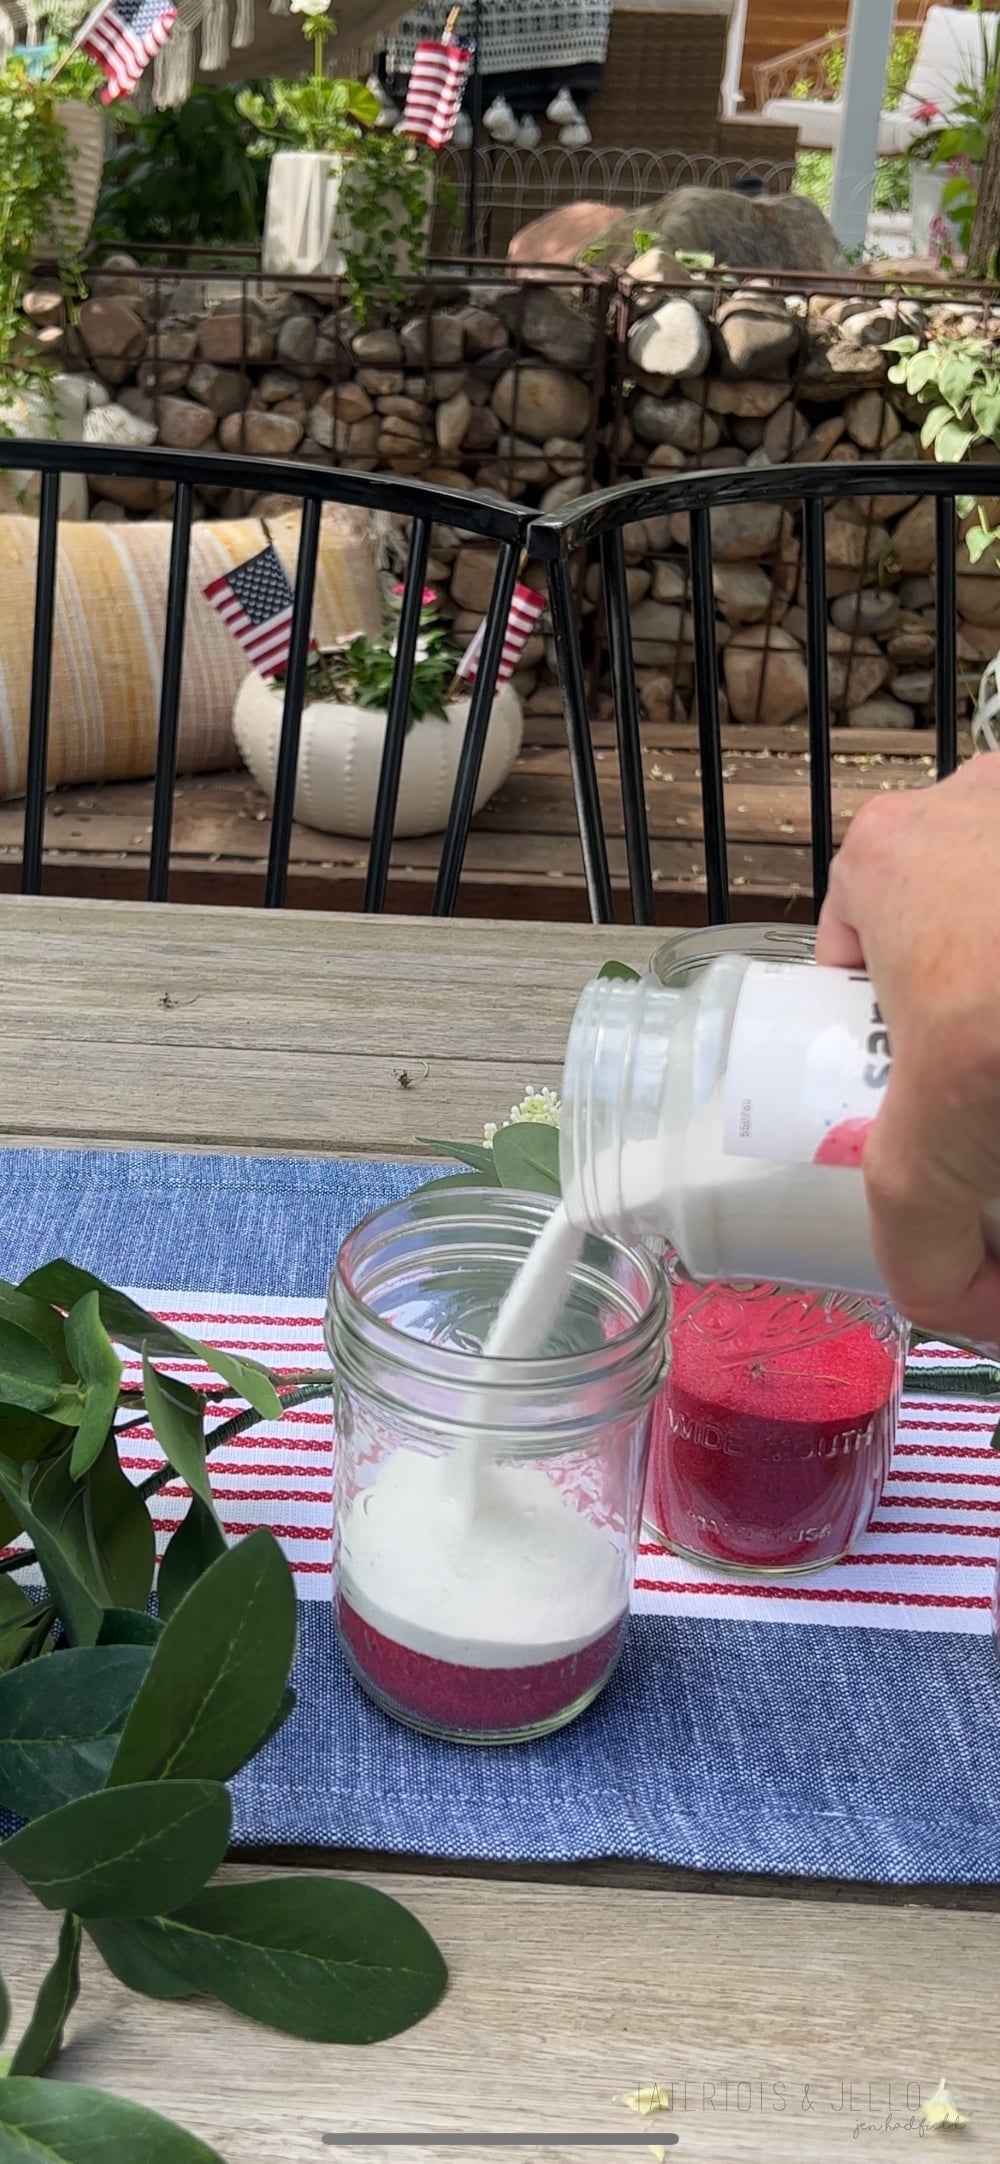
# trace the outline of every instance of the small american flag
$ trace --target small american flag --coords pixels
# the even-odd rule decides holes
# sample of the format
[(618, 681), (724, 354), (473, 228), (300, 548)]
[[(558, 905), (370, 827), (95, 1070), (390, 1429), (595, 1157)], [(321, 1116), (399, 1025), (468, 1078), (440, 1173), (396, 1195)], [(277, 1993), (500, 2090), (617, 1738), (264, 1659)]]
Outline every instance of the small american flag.
[(451, 142), (459, 114), (473, 50), (448, 39), (436, 40), (423, 39), (416, 47), (399, 131), (425, 143), (434, 151), (440, 151)]
[(261, 675), (273, 675), (287, 666), (294, 599), (293, 590), (273, 545), (269, 543), (259, 554), (213, 580), (203, 589), (204, 597), (218, 613)]
[(108, 79), (101, 100), (106, 104), (132, 91), (149, 63), (166, 43), (177, 20), (177, 9), (171, 0), (111, 0), (111, 4), (97, 8), (77, 37), (77, 43), (101, 69)]
[[(505, 683), (514, 672), (526, 642), (536, 627), (547, 606), (546, 596), (518, 582), (515, 588), (505, 634), (497, 683)], [(456, 674), (461, 678), (474, 679), (477, 674), (485, 636), (485, 619), (458, 665)]]

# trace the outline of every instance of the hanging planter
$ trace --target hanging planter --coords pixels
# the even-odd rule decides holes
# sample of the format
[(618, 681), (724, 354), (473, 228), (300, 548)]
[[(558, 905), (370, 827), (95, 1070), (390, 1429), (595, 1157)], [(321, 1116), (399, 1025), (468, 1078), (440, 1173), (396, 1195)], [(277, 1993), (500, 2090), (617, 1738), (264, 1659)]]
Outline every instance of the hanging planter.
[[(325, 832), (362, 837), (372, 834), (386, 727), (385, 710), (325, 697), (306, 706), (303, 711), (294, 813), (298, 821)], [(394, 832), (400, 839), (441, 832), (446, 826), (470, 710), (468, 697), (448, 702), (445, 719), (431, 714), (412, 724), (406, 735)], [(233, 722), (237, 747), (255, 780), (273, 802), (283, 706), (284, 689), (254, 674), (246, 679), (236, 699)], [(507, 682), (494, 699), (474, 807), (479, 812), (509, 776), (521, 749), (524, 717), (519, 698)]]
[(34, 260), (41, 267), (64, 262), (67, 256), (79, 253), (88, 241), (95, 216), (103, 171), (105, 140), (105, 119), (98, 106), (74, 99), (60, 102), (58, 111), (66, 141), (70, 201), (56, 213), (50, 230), (40, 237)]
[[(407, 168), (398, 152), (394, 162), (395, 139), (378, 135), (362, 138), (353, 156), (335, 152), (281, 149), (273, 154), (269, 172), (261, 264), (266, 274), (343, 277), (355, 262), (362, 263), (370, 240), (379, 240), (368, 269), (389, 282), (417, 271), (425, 258), (432, 211), (433, 169), (413, 158)], [(406, 173), (407, 188), (392, 184), (392, 161)]]

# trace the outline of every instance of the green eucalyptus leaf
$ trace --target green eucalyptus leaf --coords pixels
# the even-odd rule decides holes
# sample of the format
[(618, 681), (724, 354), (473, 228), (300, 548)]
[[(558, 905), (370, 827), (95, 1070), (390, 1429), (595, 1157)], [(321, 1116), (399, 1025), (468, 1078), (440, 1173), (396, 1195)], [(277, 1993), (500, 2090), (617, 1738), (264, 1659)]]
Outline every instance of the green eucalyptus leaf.
[(613, 959), (606, 962), (598, 973), (599, 978), (617, 981), (640, 981), (640, 973), (630, 966), (619, 961)]
[[(101, 1627), (102, 1605), (87, 1564), (85, 1535), (75, 1518), (50, 1523), (43, 1494), (41, 1508), (36, 1508), (34, 1494), (27, 1502), (23, 1496), (20, 1469), (0, 1455), (0, 1492), (18, 1515), (35, 1548), (50, 1595), (71, 1644), (94, 1645)], [(47, 1482), (52, 1470), (61, 1468), (64, 1460), (60, 1460), (42, 1476)]]
[(520, 1121), (499, 1128), (493, 1142), (494, 1157), (500, 1184), (505, 1188), (534, 1191), (558, 1196), (560, 1192), (559, 1161), (560, 1138), (558, 1129), (540, 1122)]
[(153, 1430), (166, 1458), (174, 1470), (214, 1517), (214, 1506), (205, 1461), (204, 1405), (187, 1386), (157, 1372), (143, 1348), (143, 1379), (146, 1407)]
[(29, 1820), (103, 1787), (126, 1716), (150, 1663), (150, 1648), (137, 1646), (110, 1646), (101, 1648), (67, 1649), (47, 1663), (31, 1662), (0, 1678), (0, 1803)]
[(145, 1346), (149, 1354), (182, 1359), (197, 1358), (231, 1384), (265, 1419), (281, 1418), (281, 1404), (269, 1375), (258, 1363), (233, 1357), (158, 1322), (127, 1297), (93, 1275), (64, 1260), (57, 1260), (26, 1277), (19, 1290), (68, 1310), (90, 1290), (98, 1293), (101, 1319), (112, 1340), (141, 1352)]
[(159, 1618), (137, 1610), (112, 1608), (104, 1611), (98, 1642), (101, 1647), (119, 1645), (126, 1646), (153, 1647), (162, 1633), (163, 1623)]
[(352, 1880), (314, 1876), (219, 1884), (173, 1915), (135, 1924), (127, 1935), (142, 1950), (188, 1980), (193, 1988), (279, 2031), (318, 2042), (366, 2045), (400, 2033), (427, 2015), (440, 1999), (448, 1976), (443, 1958), (424, 1927), (392, 1898)]
[(178, 1971), (172, 1968), (162, 1947), (153, 1948), (143, 1924), (90, 1919), (87, 1924), (87, 1932), (109, 1969), (126, 1988), (156, 1999), (173, 2000), (190, 1998), (197, 1995), (197, 1987)]
[(10, 2073), (13, 2077), (42, 2075), (62, 2046), (65, 2024), (79, 1996), (80, 1986), (79, 1962), (82, 1927), (77, 1916), (71, 1913), (64, 1916), (55, 1957), (39, 1988), (31, 2020), (11, 2060)]
[(151, 2111), (113, 2095), (70, 2083), (11, 2076), (0, 2083), (0, 2164), (110, 2164), (199, 2164), (225, 2164), (219, 2154), (183, 2129)]
[(56, 1361), (64, 1380), (70, 1380), (72, 1371), (67, 1354), (64, 1323), (61, 1315), (47, 1303), (30, 1297), (19, 1288), (0, 1279), (0, 1318), (13, 1323), (45, 1345)]
[(105, 1789), (82, 1797), (22, 1827), (0, 1849), (0, 1855), (46, 1909), (70, 1908), (82, 1917), (127, 1919), (171, 1912), (189, 1902), (222, 1863), (228, 1841), (231, 1817), (230, 1798), (221, 1784), (211, 1781), (176, 1781)]
[(114, 1421), (122, 1378), (122, 1365), (101, 1320), (98, 1295), (92, 1291), (83, 1296), (68, 1313), (65, 1324), (66, 1346), (74, 1371), (84, 1386), (83, 1406), (71, 1457), (71, 1471), (75, 1479), (81, 1479), (100, 1456)]
[(420, 1138), (421, 1146), (440, 1152), (443, 1157), (451, 1157), (482, 1174), (489, 1183), (496, 1184), (496, 1177), (491, 1146), (450, 1142), (435, 1138)]
[(482, 1189), (484, 1185), (500, 1185), (496, 1178), (488, 1183), (480, 1173), (445, 1175), (422, 1184), (418, 1191), (422, 1203), (424, 1197), (433, 1194), (440, 1195), (446, 1202), (449, 1191), (459, 1192), (471, 1189)]
[[(49, 1603), (39, 1604), (21, 1595), (24, 1606), (13, 1608), (5, 1591), (0, 1591), (0, 1676), (12, 1672), (25, 1662), (33, 1662), (42, 1652), (47, 1638), (56, 1620), (55, 1607)], [(20, 1589), (14, 1587), (8, 1576), (0, 1580), (0, 1587), (9, 1588), (11, 1593), (20, 1594)]]
[(5, 1403), (32, 1412), (45, 1413), (59, 1401), (63, 1386), (63, 1377), (58, 1360), (45, 1344), (17, 1323), (0, 1318), (0, 1398)]
[(86, 1518), (89, 1551), (105, 1605), (114, 1609), (135, 1610), (143, 1617), (152, 1588), (155, 1566), (155, 1530), (145, 1501), (121, 1467), (115, 1437), (111, 1434), (89, 1476), (89, 1511)]
[(159, 1568), (157, 1583), (158, 1612), (162, 1623), (168, 1622), (190, 1589), (227, 1550), (226, 1539), (213, 1509), (208, 1509), (198, 1496), (194, 1495), (185, 1516), (169, 1541)]
[(109, 1778), (111, 1786), (138, 1781), (175, 1781), (194, 1774), (226, 1781), (253, 1755), (278, 1714), (294, 1653), (296, 1633), (296, 1601), (292, 1574), (278, 1544), (263, 1527), (221, 1556), (188, 1592), (168, 1622), (156, 1646), (150, 1668), (127, 1719)]
[[(43, 1462), (54, 1450), (65, 1448), (65, 1434), (61, 1426), (42, 1416), (0, 1405), (0, 1454), (17, 1466), (24, 1466), (30, 1461)], [(0, 1497), (0, 1547), (5, 1547), (22, 1528), (20, 1514)]]

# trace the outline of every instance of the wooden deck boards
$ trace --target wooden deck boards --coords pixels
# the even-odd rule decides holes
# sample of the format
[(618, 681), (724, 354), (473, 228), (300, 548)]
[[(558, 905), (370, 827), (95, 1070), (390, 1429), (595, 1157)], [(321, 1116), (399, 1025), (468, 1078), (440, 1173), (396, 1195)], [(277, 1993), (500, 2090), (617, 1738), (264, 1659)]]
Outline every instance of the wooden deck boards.
[[(560, 920), (586, 919), (587, 908), (561, 716), (530, 716), (524, 750), (511, 779), (473, 824), (459, 906), (464, 915)], [(731, 887), (736, 915), (809, 916), (809, 767), (804, 729), (730, 728), (723, 736)], [(251, 906), (262, 901), (270, 808), (245, 771), (179, 779), (176, 792), (171, 898)], [(145, 892), (152, 800), (152, 783), (136, 781), (53, 791), (48, 804), (44, 890), (54, 894), (140, 899)], [(654, 871), (664, 922), (698, 922), (704, 917), (699, 761), (694, 726), (643, 726), (643, 757)], [(884, 790), (925, 784), (933, 775), (932, 741), (927, 733), (833, 731), (834, 818), (836, 839), (865, 799)], [(361, 903), (367, 844), (296, 826), (291, 849), (289, 901), (292, 906), (350, 910)], [(605, 720), (594, 725), (594, 741), (612, 874), (620, 893), (620, 915), (628, 919), (622, 811), (613, 725)], [(440, 844), (436, 836), (394, 846), (388, 907), (420, 914), (429, 907)], [(0, 804), (0, 891), (16, 891), (19, 879), (23, 804)]]

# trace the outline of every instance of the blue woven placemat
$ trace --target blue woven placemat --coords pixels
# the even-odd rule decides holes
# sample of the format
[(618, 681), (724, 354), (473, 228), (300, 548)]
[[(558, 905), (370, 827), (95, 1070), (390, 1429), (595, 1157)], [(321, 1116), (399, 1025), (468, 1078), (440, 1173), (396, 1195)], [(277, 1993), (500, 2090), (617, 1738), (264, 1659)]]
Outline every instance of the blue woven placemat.
[[(1000, 1660), (986, 1632), (927, 1628), (926, 1608), (913, 1610), (917, 1628), (761, 1620), (751, 1614), (640, 1614), (634, 1618), (623, 1666), (598, 1704), (573, 1728), (542, 1743), (505, 1750), (468, 1751), (418, 1738), (375, 1711), (345, 1673), (316, 1566), (309, 1599), (301, 1601), (296, 1714), (235, 1786), (237, 1844), (347, 1846), (460, 1858), (549, 1861), (618, 1856), (694, 1867), (915, 1883), (1000, 1883)], [(411, 1166), (359, 1162), (0, 1150), (4, 1211), (0, 1272), (13, 1279), (60, 1252), (120, 1284), (255, 1303), (319, 1302), (341, 1236), (357, 1218), (427, 1177)]]

